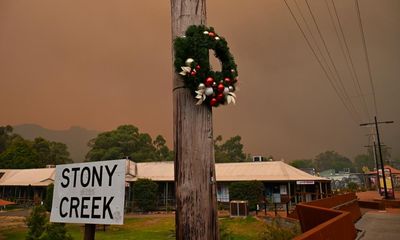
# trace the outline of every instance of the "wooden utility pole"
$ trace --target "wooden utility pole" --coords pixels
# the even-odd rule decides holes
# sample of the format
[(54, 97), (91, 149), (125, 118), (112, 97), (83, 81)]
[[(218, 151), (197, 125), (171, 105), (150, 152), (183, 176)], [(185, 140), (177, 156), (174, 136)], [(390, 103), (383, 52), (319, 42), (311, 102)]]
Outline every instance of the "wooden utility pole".
[[(362, 126), (374, 125), (375, 127), (377, 137), (379, 154), (381, 164), (381, 168), (383, 181), (384, 189), (385, 199), (389, 199), (388, 193), (387, 191), (386, 176), (385, 178), (384, 164), (382, 154), (380, 137), (378, 124), (384, 124), (393, 123), (393, 121), (387, 121), (379, 122), (378, 123), (377, 118), (375, 115), (374, 119), (374, 122), (368, 123), (363, 123), (359, 125)], [(394, 193), (393, 191), (393, 195), (394, 197)], [(377, 170), (378, 172), (378, 169)]]
[[(376, 184), (378, 188), (378, 192), (380, 192), (380, 188), (379, 171), (378, 173), (379, 166), (377, 153), (376, 148), (375, 136), (374, 138), (373, 143), (373, 145), (368, 145), (363, 147), (372, 148), (373, 156), (375, 162), (376, 176), (376, 182), (377, 180)], [(373, 134), (372, 135), (374, 136)]]
[[(195, 105), (196, 101), (188, 89), (184, 87), (183, 81), (176, 72), (173, 66), (173, 127), (175, 159), (176, 213), (176, 239), (183, 240), (199, 239), (210, 240), (219, 239), (217, 216), (216, 194), (215, 167), (213, 138), (212, 109), (204, 104), (199, 106)], [(171, 0), (172, 40), (179, 36), (183, 36), (188, 26), (201, 24), (206, 25), (206, 0)], [(174, 49), (171, 54), (174, 56)]]

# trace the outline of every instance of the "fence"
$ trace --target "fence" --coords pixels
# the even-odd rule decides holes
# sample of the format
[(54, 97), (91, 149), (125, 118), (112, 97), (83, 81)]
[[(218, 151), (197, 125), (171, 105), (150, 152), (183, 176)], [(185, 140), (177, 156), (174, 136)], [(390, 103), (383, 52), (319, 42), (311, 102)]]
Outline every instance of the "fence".
[(361, 213), (355, 193), (348, 193), (341, 195), (336, 195), (332, 197), (309, 202), (296, 205), (296, 211), (287, 216), (298, 219), (299, 218), (303, 234), (294, 239), (296, 240), (311, 239), (339, 239), (343, 240), (356, 238), (357, 233), (354, 224), (361, 216)]
[(314, 206), (307, 205), (303, 204), (299, 204), (296, 208), (300, 219), (301, 227), (303, 234), (295, 238), (295, 240), (316, 240), (335, 239), (346, 240), (355, 239), (358, 234), (352, 221), (351, 213), (347, 212), (335, 210)]

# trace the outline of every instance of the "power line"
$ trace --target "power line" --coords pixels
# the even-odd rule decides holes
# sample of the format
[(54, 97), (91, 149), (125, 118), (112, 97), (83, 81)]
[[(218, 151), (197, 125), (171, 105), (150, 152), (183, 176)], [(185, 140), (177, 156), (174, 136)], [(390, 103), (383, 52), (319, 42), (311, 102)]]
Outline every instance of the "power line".
[(309, 6), (308, 0), (305, 0), (307, 7), (315, 25), (318, 33), (322, 41), (323, 45), (325, 49), (336, 74), (339, 85), (342, 89), (340, 90), (342, 90), (345, 97), (356, 114), (357, 116), (358, 114), (358, 113), (349, 96), (344, 85), (341, 77), (337, 69), (330, 52), (327, 46), (326, 42), (324, 38), (317, 22), (316, 19), (315, 15), (314, 15), (310, 5)]
[(329, 65), (326, 60), (326, 59), (319, 46), (316, 39), (315, 38), (310, 27), (301, 10), (296, 0), (293, 0), (298, 11), (300, 15), (301, 16), (305, 26), (309, 33), (315, 45), (318, 52), (321, 56), (322, 59), (326, 65), (331, 74), (333, 75), (333, 73)]
[[(328, 70), (331, 75), (331, 79), (336, 80), (331, 82), (337, 82), (337, 80), (335, 78), (335, 76), (330, 66), (318, 43), (315, 37), (314, 36), (313, 32), (301, 9), (296, 0), (293, 0), (297, 9), (297, 10), (299, 13), (310, 36), (313, 41), (317, 51), (319, 53), (320, 57), (325, 65), (327, 70)], [(338, 88), (338, 91), (342, 98), (344, 98), (346, 98), (341, 94)], [(357, 119), (358, 114), (356, 113), (355, 114)], [(342, 100), (345, 101), (344, 99)]]
[[(338, 15), (338, 14), (334, 0), (331, 0), (336, 19), (343, 41), (343, 44), (342, 41), (340, 39), (339, 35), (338, 30), (335, 23), (334, 22), (333, 15), (329, 6), (328, 1), (329, 0), (325, 0), (326, 5), (328, 9), (331, 21), (334, 26), (335, 31), (340, 45), (341, 50), (343, 54), (347, 64), (345, 65), (347, 66), (352, 78), (356, 91), (358, 94), (362, 99), (364, 109), (367, 115), (368, 119), (371, 119), (370, 112), (369, 114), (368, 106), (361, 87), (357, 72), (356, 72), (352, 57), (349, 49), (340, 19)], [(347, 53), (348, 59), (347, 58), (344, 49), (345, 46), (345, 48)], [(344, 48), (343, 45), (344, 42)]]
[(307, 44), (318, 62), (322, 69), (325, 75), (326, 76), (335, 92), (343, 104), (344, 106), (350, 114), (353, 120), (357, 123), (357, 121), (353, 113), (347, 105), (345, 101), (339, 92), (328, 73), (317, 54), (316, 53), (305, 33), (299, 22), (293, 12), (286, 0), (284, 0), (285, 3), (288, 9), (296, 24), (303, 36), (306, 41)]
[(361, 31), (362, 40), (364, 53), (367, 65), (367, 67), (370, 83), (373, 95), (374, 106), (375, 110), (375, 115), (378, 115), (377, 105), (376, 98), (375, 89), (372, 77), (370, 63), (367, 48), (363, 26), (360, 12), (358, 0), (355, 0), (355, 2), (357, 13), (360, 31)]
[(385, 170), (382, 154), (381, 144), (379, 130), (378, 124), (389, 124), (394, 122), (392, 121), (385, 121), (379, 122), (378, 123), (377, 118), (375, 115), (374, 119), (374, 122), (360, 124), (360, 126), (365, 126), (374, 125), (375, 127), (377, 139), (379, 154), (381, 164), (381, 168), (383, 181), (384, 187), (385, 199), (393, 198), (394, 199), (395, 197), (393, 191), (391, 196), (389, 196), (387, 189), (387, 185), (385, 175)]
[(326, 59), (319, 46), (317, 41), (314, 36), (314, 34), (313, 34), (310, 26), (309, 25), (296, 0), (293, 0), (298, 11), (300, 15), (301, 16), (305, 26), (309, 33), (319, 54), (320, 54), (322, 60), (330, 74), (334, 77), (334, 75), (331, 68)]

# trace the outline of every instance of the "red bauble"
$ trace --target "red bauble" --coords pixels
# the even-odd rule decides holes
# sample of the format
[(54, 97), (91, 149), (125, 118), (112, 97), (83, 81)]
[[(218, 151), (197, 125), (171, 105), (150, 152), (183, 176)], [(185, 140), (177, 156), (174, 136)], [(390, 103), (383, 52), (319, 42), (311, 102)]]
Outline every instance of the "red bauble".
[(210, 105), (213, 106), (215, 106), (217, 103), (218, 102), (216, 98), (212, 98), (210, 101)]
[(222, 93), (219, 93), (217, 96), (217, 100), (221, 102), (224, 98), (226, 96)]
[(225, 87), (224, 86), (223, 84), (219, 84), (217, 88), (218, 90), (218, 92), (222, 93), (223, 92)]
[(195, 76), (196, 75), (196, 71), (192, 71), (191, 74), (191, 76)]
[(210, 32), (207, 34), (211, 37), (214, 37), (215, 35), (215, 33), (211, 32)]
[(213, 84), (214, 80), (212, 77), (208, 77), (206, 80), (205, 84), (207, 84), (205, 85), (209, 87)]
[(200, 70), (200, 66), (198, 64), (195, 68), (196, 70)]
[(227, 77), (224, 79), (225, 82), (229, 84), (230, 82), (231, 84), (231, 79)]

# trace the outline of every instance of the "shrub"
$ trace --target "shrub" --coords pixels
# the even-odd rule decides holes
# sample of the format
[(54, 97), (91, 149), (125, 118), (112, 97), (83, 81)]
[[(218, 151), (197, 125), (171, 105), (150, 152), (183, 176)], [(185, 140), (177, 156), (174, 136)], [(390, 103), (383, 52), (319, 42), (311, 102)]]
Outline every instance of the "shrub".
[(40, 236), (39, 240), (70, 240), (74, 239), (72, 237), (67, 231), (64, 223), (47, 223), (45, 229), (45, 230), (41, 236)]
[(32, 210), (31, 214), (27, 218), (26, 222), (28, 227), (28, 231), (26, 236), (26, 240), (72, 240), (72, 237), (68, 234), (64, 223), (50, 223), (47, 214), (46, 210), (44, 206), (35, 206)]
[(265, 228), (263, 232), (261, 233), (260, 238), (262, 240), (288, 240), (293, 239), (293, 238), (301, 233), (300, 229), (298, 225), (289, 226), (285, 227), (282, 223), (276, 220), (274, 220), (270, 223), (265, 224)]
[(145, 212), (151, 211), (156, 209), (158, 197), (158, 184), (149, 179), (138, 179), (133, 185), (133, 187), (134, 199), (140, 209)]
[(220, 240), (231, 240), (232, 238), (232, 232), (229, 230), (227, 225), (223, 223), (220, 222), (219, 226), (219, 230)]
[(348, 183), (348, 188), (350, 192), (355, 192), (357, 191), (359, 187), (357, 183), (351, 182)]
[(44, 200), (44, 206), (47, 211), (51, 211), (52, 205), (53, 194), (54, 188), (54, 184), (51, 184), (47, 186), (46, 192), (46, 196)]
[(246, 182), (237, 182), (230, 184), (229, 190), (230, 194), (230, 199), (233, 200), (247, 200), (249, 204), (249, 209), (251, 210), (255, 210), (256, 208), (257, 203), (258, 203), (263, 199), (264, 195), (264, 186), (262, 182), (258, 181), (250, 181)]
[(27, 217), (26, 223), (27, 221), (28, 231), (26, 236), (26, 240), (37, 240), (42, 235), (45, 230), (45, 226), (48, 221), (46, 210), (43, 206), (37, 206), (32, 209), (31, 215)]

